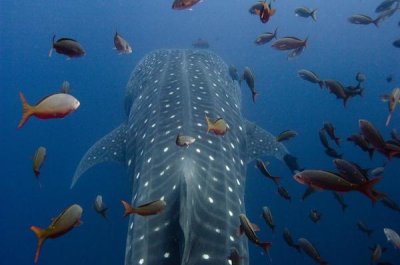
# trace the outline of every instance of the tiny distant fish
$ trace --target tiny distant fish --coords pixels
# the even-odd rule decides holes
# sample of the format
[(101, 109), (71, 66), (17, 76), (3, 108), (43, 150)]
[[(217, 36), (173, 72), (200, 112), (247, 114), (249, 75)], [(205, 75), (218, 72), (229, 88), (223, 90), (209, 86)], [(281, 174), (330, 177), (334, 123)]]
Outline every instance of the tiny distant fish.
[(64, 81), (62, 84), (62, 85), (60, 89), (60, 93), (69, 94), (70, 94), (70, 83), (68, 81)]
[(351, 136), (346, 139), (349, 141), (354, 142), (354, 144), (360, 147), (363, 151), (368, 152), (370, 159), (372, 159), (374, 151), (374, 149), (365, 139), (363, 135), (359, 134), (352, 134)]
[(393, 81), (393, 74), (391, 74), (387, 76), (386, 79), (387, 82), (390, 83)]
[(233, 81), (238, 81), (239, 85), (241, 82), (241, 78), (239, 76), (237, 69), (234, 65), (229, 65), (228, 72), (229, 70), (229, 74)]
[(400, 48), (400, 39), (395, 40), (393, 43), (392, 43), (394, 47), (399, 48)]
[(359, 230), (363, 232), (369, 236), (373, 233), (373, 230), (369, 228), (368, 227), (367, 225), (360, 221), (357, 224), (357, 228), (358, 226)]
[(234, 247), (233, 247), (230, 249), (230, 253), (228, 257), (226, 258), (231, 261), (231, 265), (240, 265), (243, 258), (244, 257), (240, 256), (239, 251)]
[(365, 74), (361, 72), (357, 72), (355, 79), (360, 83), (364, 82), (366, 80), (366, 76)]
[(142, 216), (145, 216), (154, 215), (158, 214), (164, 210), (166, 206), (166, 202), (162, 200), (157, 200), (141, 205), (136, 208), (132, 207), (128, 202), (121, 200), (123, 201), (121, 201), (123, 205), (125, 210), (124, 214), (124, 218), (130, 214), (138, 214)]
[(276, 137), (276, 141), (278, 141), (279, 142), (288, 140), (296, 136), (297, 136), (298, 133), (296, 131), (292, 130), (287, 130), (282, 132)]
[(333, 158), (341, 159), (343, 156), (343, 154), (339, 154), (335, 149), (331, 148), (327, 149), (325, 149), (325, 153), (329, 156)]
[(33, 157), (33, 165), (32, 165), (35, 176), (38, 177), (40, 174), (40, 168), (41, 168), (46, 157), (46, 155), (47, 151), (45, 147), (41, 146), (36, 150), (36, 151)]
[(302, 69), (298, 71), (298, 73), (299, 77), (303, 79), (312, 83), (318, 84), (322, 89), (323, 86), (323, 81), (319, 79), (319, 77), (313, 72), (309, 70), (305, 69)]
[(55, 34), (53, 37), (53, 42), (52, 47), (49, 52), (49, 58), (50, 56), (51, 58), (53, 49), (58, 53), (63, 54), (69, 57), (70, 58), (77, 57), (81, 57), (85, 55), (86, 53), (85, 51), (80, 44), (80, 43), (73, 39), (67, 38), (61, 38), (56, 41), (55, 40)]
[(375, 149), (383, 154), (390, 160), (392, 156), (396, 155), (400, 153), (400, 151), (392, 149), (390, 144), (385, 143), (385, 142), (382, 136), (377, 128), (370, 122), (366, 120), (360, 119), (359, 122), (359, 126), (361, 133), (364, 137), (366, 141), (372, 145)]
[(275, 225), (272, 214), (269, 208), (265, 206), (262, 208), (263, 212), (262, 210), (262, 215), (264, 219), (267, 224), (271, 229), (273, 232), (275, 228)]
[(397, 233), (397, 232), (389, 228), (384, 228), (383, 230), (385, 235), (386, 235), (387, 240), (393, 244), (393, 245), (396, 249), (400, 249), (400, 237)]
[(321, 143), (327, 150), (332, 149), (329, 145), (326, 134), (326, 130), (323, 128), (322, 127), (319, 131), (319, 138)]
[(349, 97), (345, 92), (344, 86), (339, 82), (335, 80), (324, 80), (324, 84), (329, 90), (332, 93), (339, 99), (342, 99), (344, 107), (346, 107), (347, 101), (349, 98)]
[(313, 210), (310, 211), (309, 216), (311, 220), (315, 223), (319, 223), (319, 222), (321, 218), (321, 214), (317, 211), (313, 209)]
[(198, 39), (192, 43), (192, 46), (199, 49), (208, 49), (210, 46), (207, 40), (205, 40), (200, 38)]
[(244, 72), (242, 78), (244, 80), (245, 80), (252, 94), (252, 99), (255, 104), (256, 96), (259, 95), (257, 91), (256, 92), (255, 83), (255, 79), (254, 75), (252, 71), (249, 67), (245, 67)]
[(394, 200), (390, 198), (386, 195), (385, 195), (383, 199), (381, 201), (385, 207), (386, 206), (388, 208), (393, 210), (396, 211), (400, 212), (400, 207)]
[(72, 96), (68, 94), (61, 93), (53, 94), (47, 96), (41, 100), (34, 106), (30, 106), (27, 102), (22, 92), (19, 93), (22, 104), (23, 110), (23, 114), (20, 122), (17, 128), (21, 128), (31, 116), (35, 116), (40, 119), (62, 118), (74, 111), (79, 107), (80, 103), (77, 99)]
[(107, 219), (107, 217), (106, 213), (108, 209), (105, 205), (104, 203), (101, 195), (97, 195), (94, 204), (94, 208), (97, 213), (100, 214), (103, 218)]
[(268, 251), (268, 250), (272, 245), (272, 243), (267, 241), (268, 242), (261, 242), (260, 240), (255, 233), (255, 231), (253, 227), (248, 219), (244, 214), (240, 214), (239, 216), (240, 222), (240, 230), (241, 234), (244, 232), (249, 240), (261, 248), (266, 252)]
[(343, 213), (345, 210), (348, 206), (349, 205), (345, 204), (343, 196), (341, 193), (335, 191), (333, 192), (332, 192), (334, 196), (334, 198), (338, 201), (342, 208)]
[(300, 8), (296, 8), (295, 11), (296, 16), (298, 16), (302, 17), (307, 18), (311, 16), (314, 22), (315, 21), (317, 20), (317, 9), (311, 10), (309, 8), (305, 7), (298, 7)]
[(196, 139), (194, 138), (195, 137), (182, 135), (179, 133), (176, 138), (176, 145), (183, 147), (187, 147), (195, 142)]
[(323, 126), (329, 137), (335, 142), (337, 146), (340, 146), (340, 138), (336, 136), (335, 129), (332, 123), (328, 122), (324, 122)]
[(117, 32), (116, 32), (114, 36), (114, 44), (117, 51), (121, 54), (128, 54), (132, 53), (132, 49), (128, 42)]
[(207, 124), (207, 132), (213, 132), (217, 135), (223, 135), (227, 132), (228, 128), (228, 126), (224, 120), (225, 119), (219, 118), (213, 122), (213, 121), (210, 120), (206, 114), (205, 115), (205, 116)]
[(172, 9), (177, 10), (192, 9), (190, 8), (201, 1), (202, 0), (174, 0), (174, 1), (172, 5)]
[(280, 177), (274, 176), (271, 175), (267, 168), (268, 162), (264, 163), (262, 160), (258, 159), (256, 161), (256, 165), (257, 167), (261, 172), (264, 176), (272, 180), (273, 180), (276, 185), (279, 185)]
[(300, 246), (297, 244), (295, 244), (289, 231), (288, 228), (284, 228), (283, 235), (283, 237), (285, 241), (289, 246), (294, 248), (298, 250), (297, 251), (301, 252)]
[(298, 243), (301, 249), (302, 250), (310, 257), (315, 260), (315, 261), (321, 265), (327, 265), (329, 264), (325, 261), (323, 259), (320, 255), (316, 248), (306, 239), (304, 238), (300, 238), (299, 240), (298, 238)]
[(370, 17), (366, 15), (360, 14), (355, 14), (357, 15), (352, 15), (352, 16), (348, 18), (348, 21), (353, 24), (366, 25), (368, 25), (372, 23), (376, 26), (378, 27), (379, 19), (375, 19), (375, 20)]
[(279, 50), (289, 50), (296, 49), (302, 47), (306, 47), (307, 43), (307, 38), (304, 40), (294, 37), (285, 37), (276, 41), (271, 47), (272, 47)]
[(364, 88), (360, 86), (360, 82), (356, 87), (352, 86), (348, 86), (344, 87), (344, 91), (345, 93), (349, 98), (357, 96), (361, 96), (362, 97), (364, 92)]
[(375, 10), (376, 13), (378, 13), (389, 10), (390, 9), (391, 9), (394, 3), (399, 2), (398, 0), (385, 0), (379, 4)]
[(371, 257), (371, 262), (377, 262), (381, 257), (382, 253), (382, 249), (380, 245), (378, 243), (374, 248), (370, 249), (372, 250)]
[(37, 263), (38, 261), (41, 249), (44, 242), (47, 238), (56, 238), (66, 233), (72, 229), (80, 224), (80, 220), (83, 210), (78, 204), (74, 204), (64, 210), (61, 214), (54, 218), (53, 218), (51, 223), (48, 227), (43, 229), (36, 226), (31, 226), (30, 229), (34, 232), (37, 237), (38, 241), (37, 249), (35, 255), (34, 262)]
[(291, 201), (291, 198), (288, 192), (283, 186), (279, 186), (278, 188), (278, 192), (280, 195), (280, 196), (289, 201)]
[(259, 45), (263, 45), (271, 41), (272, 39), (277, 38), (277, 27), (274, 32), (266, 32), (261, 34), (256, 38), (255, 43), (255, 44)]

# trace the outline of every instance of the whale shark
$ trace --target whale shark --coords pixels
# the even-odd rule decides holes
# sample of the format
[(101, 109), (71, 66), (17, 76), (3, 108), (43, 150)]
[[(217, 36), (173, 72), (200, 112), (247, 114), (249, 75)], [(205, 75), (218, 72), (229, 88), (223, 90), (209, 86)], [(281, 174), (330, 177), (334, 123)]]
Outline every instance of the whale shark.
[[(238, 83), (230, 78), (227, 64), (217, 55), (212, 52), (203, 50), (163, 49), (148, 53), (135, 67), (126, 86), (125, 104), (126, 120), (119, 126), (95, 143), (82, 158), (73, 177), (71, 189), (86, 171), (97, 164), (105, 162), (118, 162), (126, 166), (129, 177), (132, 178), (132, 205), (138, 205), (160, 199), (166, 202), (166, 209), (158, 215), (148, 216), (131, 215), (129, 220), (125, 256), (125, 264), (172, 265), (230, 264), (228, 257), (231, 248), (236, 248), (242, 258), (242, 264), (249, 264), (247, 237), (238, 235), (237, 231), (240, 224), (239, 215), (245, 212), (244, 196), (247, 164), (253, 160), (262, 156), (272, 156), (286, 163), (291, 171), (298, 169), (296, 158), (290, 154), (283, 144), (276, 141), (275, 136), (244, 118), (241, 113), (241, 92)], [(222, 136), (207, 131), (206, 115), (212, 119), (223, 118), (229, 128), (226, 134)], [(197, 140), (187, 148), (176, 145), (176, 138), (179, 134), (193, 137)]]

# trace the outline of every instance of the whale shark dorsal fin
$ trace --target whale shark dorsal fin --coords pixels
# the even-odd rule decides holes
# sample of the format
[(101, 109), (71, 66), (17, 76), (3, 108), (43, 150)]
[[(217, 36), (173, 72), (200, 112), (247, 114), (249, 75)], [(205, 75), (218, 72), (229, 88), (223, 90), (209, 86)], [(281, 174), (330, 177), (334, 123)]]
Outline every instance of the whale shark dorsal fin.
[(125, 151), (126, 137), (127, 127), (125, 123), (124, 123), (106, 135), (95, 143), (86, 153), (82, 158), (74, 174), (71, 186), (72, 189), (80, 177), (82, 175), (89, 169), (94, 166), (100, 163), (111, 161), (112, 162), (125, 163)]
[(285, 146), (281, 143), (276, 141), (276, 137), (269, 132), (261, 128), (255, 124), (246, 120), (245, 121), (247, 148), (248, 162), (261, 157), (265, 155), (268, 156), (273, 156), (282, 161), (288, 153), (288, 151)]

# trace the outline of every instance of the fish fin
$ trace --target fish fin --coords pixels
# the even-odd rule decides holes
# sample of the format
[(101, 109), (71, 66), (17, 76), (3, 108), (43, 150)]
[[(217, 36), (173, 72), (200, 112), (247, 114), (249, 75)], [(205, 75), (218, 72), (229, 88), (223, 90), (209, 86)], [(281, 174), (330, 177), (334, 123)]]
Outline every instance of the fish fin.
[(271, 246), (272, 246), (272, 242), (259, 242), (257, 245), (263, 249), (267, 254), (268, 252), (268, 256), (269, 255), (268, 251)]
[(100, 163), (111, 161), (121, 163), (125, 163), (125, 148), (127, 127), (125, 122), (102, 138), (95, 143), (86, 153), (82, 158), (74, 174), (72, 181), (71, 188), (74, 186), (80, 177), (82, 175), (89, 169), (94, 166)]
[(392, 112), (389, 112), (389, 114), (386, 121), (385, 126), (387, 127), (389, 124), (392, 116)]
[(317, 19), (317, 9), (315, 9), (311, 12), (311, 16), (314, 22), (315, 21), (316, 23)]
[(252, 92), (252, 97), (253, 103), (255, 103), (256, 97), (260, 94), (256, 92), (254, 92), (253, 94)]
[(21, 101), (23, 110), (23, 114), (21, 120), (18, 125), (18, 128), (21, 128), (26, 122), (29, 118), (30, 116), (34, 114), (34, 107), (30, 106), (27, 102), (22, 92), (19, 92), (19, 96)]
[(378, 183), (383, 177), (379, 176), (369, 180), (358, 187), (357, 190), (364, 194), (369, 198), (371, 199), (372, 203), (376, 203), (379, 200), (385, 197), (385, 194), (377, 191), (373, 190), (374, 185)]
[(31, 226), (30, 228), (35, 234), (38, 240), (38, 243), (37, 248), (35, 253), (34, 262), (37, 263), (39, 258), (40, 252), (43, 244), (46, 239), (45, 230), (40, 228), (36, 226)]
[(258, 158), (262, 156), (262, 155), (273, 156), (280, 160), (284, 160), (287, 155), (289, 155), (288, 151), (285, 146), (281, 143), (276, 141), (276, 137), (269, 132), (265, 130), (246, 120), (245, 121), (246, 138), (247, 148), (247, 154), (250, 161)]
[(135, 212), (133, 207), (127, 202), (123, 200), (121, 200), (122, 205), (123, 204), (125, 212), (124, 210), (124, 214), (123, 217), (125, 217), (129, 215), (130, 214)]
[(276, 13), (276, 9), (270, 9), (269, 15), (270, 17), (274, 15)]
[(52, 40), (52, 46), (50, 50), (49, 49), (48, 57), (51, 57), (52, 55), (52, 54), (54, 47), (55, 39), (56, 35), (54, 33)]
[(260, 231), (260, 229), (258, 225), (253, 223), (250, 224), (253, 230), (253, 231), (258, 232), (256, 231)]
[(207, 132), (208, 134), (211, 130), (212, 132), (213, 127), (211, 122), (208, 116), (206, 115), (208, 114), (205, 114), (205, 118), (207, 123)]

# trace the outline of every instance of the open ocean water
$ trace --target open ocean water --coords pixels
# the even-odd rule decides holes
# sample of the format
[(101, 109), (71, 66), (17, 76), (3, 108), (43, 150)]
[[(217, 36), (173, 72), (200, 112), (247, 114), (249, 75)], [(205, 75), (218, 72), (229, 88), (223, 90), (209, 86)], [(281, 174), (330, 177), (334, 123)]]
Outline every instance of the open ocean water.
[[(210, 50), (221, 56), (227, 64), (234, 64), (241, 74), (246, 65), (253, 70), (259, 95), (254, 105), (248, 87), (242, 82), (242, 112), (244, 117), (276, 135), (287, 129), (297, 130), (298, 136), (284, 143), (297, 158), (301, 168), (335, 170), (332, 159), (325, 154), (317, 133), (325, 121), (332, 121), (342, 142), (338, 150), (347, 160), (356, 162), (367, 169), (380, 166), (388, 160), (376, 151), (372, 160), (345, 138), (358, 131), (358, 119), (370, 120), (381, 132), (385, 139), (389, 139), (391, 129), (400, 130), (400, 110), (395, 110), (390, 126), (384, 127), (389, 108), (379, 98), (400, 85), (400, 50), (391, 44), (400, 37), (400, 11), (378, 25), (353, 25), (346, 20), (353, 14), (361, 13), (377, 17), (374, 11), (380, 0), (299, 1), (277, 0), (271, 3), (277, 11), (266, 25), (247, 11), (255, 1), (223, 0), (206, 0), (194, 6), (192, 11), (171, 9), (172, 1), (81, 1), (17, 1), (5, 0), (0, 2), (0, 126), (1, 160), (0, 211), (0, 264), (32, 264), (37, 241), (29, 226), (45, 227), (67, 206), (77, 202), (84, 210), (81, 225), (60, 238), (46, 240), (38, 264), (97, 264), (123, 264), (128, 220), (122, 218), (121, 199), (131, 200), (131, 182), (123, 167), (113, 164), (102, 164), (88, 171), (74, 188), (70, 189), (73, 174), (82, 156), (91, 145), (126, 119), (123, 104), (126, 83), (132, 70), (145, 54), (159, 48), (192, 48), (192, 42), (201, 37), (210, 43)], [(348, 207), (344, 213), (330, 192), (318, 192), (301, 202), (305, 186), (296, 182), (285, 165), (276, 159), (263, 157), (270, 162), (269, 171), (282, 178), (282, 183), (293, 199), (289, 202), (280, 197), (273, 182), (264, 178), (252, 162), (248, 165), (245, 200), (247, 216), (261, 227), (260, 238), (272, 241), (271, 260), (257, 247), (249, 242), (249, 264), (314, 264), (308, 256), (288, 247), (281, 236), (285, 226), (289, 229), (294, 239), (302, 237), (309, 239), (329, 264), (348, 265), (370, 264), (371, 246), (377, 243), (387, 248), (380, 260), (400, 265), (400, 251), (386, 240), (382, 228), (389, 227), (400, 233), (400, 212), (385, 208), (380, 201), (373, 206), (368, 198), (357, 192), (343, 194)], [(23, 110), (17, 93), (21, 90), (32, 105), (44, 96), (58, 91), (64, 79), (71, 83), (71, 93), (82, 102), (78, 110), (63, 119), (41, 120), (33, 117), (20, 129), (16, 129)], [(354, 85), (356, 72), (363, 72), (366, 76), (364, 96), (349, 99), (347, 107), (331, 93), (298, 77), (299, 69), (311, 69), (322, 79), (335, 79), (346, 85)], [(307, 47), (299, 57), (288, 60), (287, 53), (270, 48), (272, 42), (259, 47), (253, 43), (258, 34), (278, 28), (278, 38), (286, 36), (308, 37)], [(385, 167), (384, 178), (376, 187), (400, 204), (400, 158), (393, 158)], [(82, 58), (67, 60), (65, 56), (55, 53), (49, 58), (53, 35), (77, 39), (88, 53)], [(32, 156), (39, 145), (47, 147), (47, 157), (41, 171), (40, 186), (32, 171)], [(113, 37), (116, 30), (132, 45), (133, 54), (119, 56), (113, 48)], [(101, 194), (108, 208), (108, 221), (102, 218), (92, 209), (96, 194)], [(296, 16), (293, 10), (302, 5), (318, 10), (317, 22)], [(265, 224), (260, 212), (263, 206), (270, 206), (277, 226), (273, 233)], [(314, 224), (308, 217), (310, 209), (316, 209), (323, 215), (319, 224)], [(361, 220), (374, 230), (370, 237), (358, 230), (356, 223)], [(394, 80), (388, 84), (385, 78), (391, 74)]]

